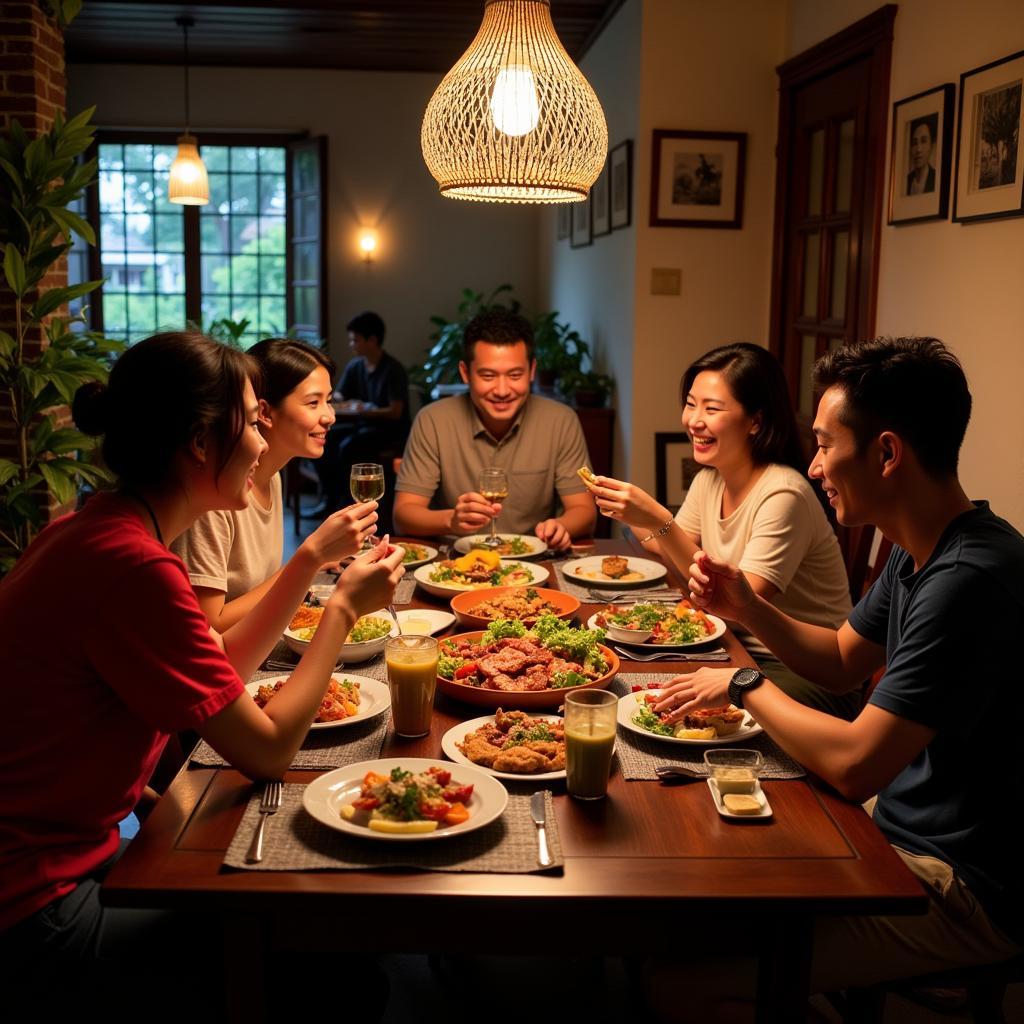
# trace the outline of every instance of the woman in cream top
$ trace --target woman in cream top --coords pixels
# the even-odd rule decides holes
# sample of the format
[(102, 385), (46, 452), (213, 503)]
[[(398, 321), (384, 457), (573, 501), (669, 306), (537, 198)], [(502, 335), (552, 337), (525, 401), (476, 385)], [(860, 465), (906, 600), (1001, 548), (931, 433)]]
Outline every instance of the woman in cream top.
[[(676, 516), (636, 485), (599, 476), (591, 488), (602, 512), (631, 526), (645, 543), (685, 575), (698, 548), (739, 566), (757, 592), (797, 619), (838, 628), (851, 610), (848, 581), (838, 542), (804, 473), (794, 418), (781, 366), (766, 349), (740, 342), (712, 350), (688, 368), (680, 385), (683, 402), (682, 425), (691, 438), (695, 461), (703, 465)], [(860, 710), (858, 691), (838, 696), (784, 668), (751, 634), (737, 632), (764, 672), (796, 700), (850, 719)]]

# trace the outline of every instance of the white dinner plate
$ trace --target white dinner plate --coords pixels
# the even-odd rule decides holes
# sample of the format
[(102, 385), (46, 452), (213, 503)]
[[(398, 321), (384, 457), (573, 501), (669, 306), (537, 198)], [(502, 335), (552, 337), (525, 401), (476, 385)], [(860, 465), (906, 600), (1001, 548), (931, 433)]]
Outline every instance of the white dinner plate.
[[(616, 636), (612, 636), (610, 627), (598, 627), (597, 622), (597, 612), (587, 620), (587, 629), (604, 628), (610, 639), (641, 651), (658, 651), (680, 649), (702, 645), (716, 640), (723, 636), (726, 630), (726, 623), (716, 616), (706, 615), (714, 627), (713, 632), (704, 638), (686, 643), (674, 644), (659, 644), (620, 639)], [(618, 630), (619, 634), (623, 635), (630, 631)], [(645, 603), (659, 603), (653, 600)]]
[[(528, 545), (528, 550), (520, 554), (502, 555), (502, 559), (532, 559), (539, 558), (547, 552), (547, 545), (536, 536), (516, 534), (505, 534), (499, 533), (498, 535), (502, 541), (510, 542), (517, 539)], [(464, 554), (475, 548), (486, 549), (486, 545), (482, 543), (489, 537), (488, 533), (463, 537), (455, 542), (454, 549), (460, 553)]]
[(705, 746), (715, 745), (738, 744), (763, 732), (762, 728), (748, 712), (744, 711), (744, 720), (739, 730), (728, 735), (706, 740), (699, 740), (660, 735), (649, 731), (638, 725), (632, 720), (637, 708), (638, 700), (643, 698), (646, 694), (659, 694), (660, 690), (649, 689), (630, 693), (619, 699), (617, 713), (618, 724), (639, 735), (674, 744)]
[(618, 579), (605, 575), (601, 570), (601, 565), (605, 556), (596, 555), (570, 560), (564, 563), (562, 570), (567, 578), (587, 586), (611, 586), (625, 590), (663, 579), (667, 574), (667, 568), (660, 563), (648, 559), (626, 556), (630, 572), (639, 573), (638, 577), (631, 579)]
[[(436, 596), (445, 597), (470, 590), (483, 590), (493, 585), (491, 584), (480, 586), (430, 581), (429, 575), (436, 570), (439, 563), (421, 566), (413, 571), (413, 576), (425, 591)], [(511, 581), (506, 580), (492, 586), (535, 585), (540, 584), (547, 580), (550, 574), (545, 567), (525, 562), (502, 560), (504, 566), (514, 565), (519, 567), (528, 574), (531, 578)]]
[[(425, 544), (420, 544), (417, 542), (415, 546), (423, 549), (426, 553), (425, 557), (403, 562), (403, 566), (406, 570), (410, 570), (433, 561), (436, 557), (438, 553), (438, 549)], [(396, 546), (407, 547), (401, 542), (396, 542)]]
[[(340, 680), (346, 679), (359, 684), (360, 700), (357, 714), (341, 720), (321, 723), (314, 723), (310, 726), (311, 730), (338, 728), (364, 722), (387, 711), (391, 704), (390, 692), (386, 684), (371, 678), (343, 672), (331, 673)], [(280, 681), (288, 680), (289, 676), (281, 675), (247, 683), (245, 687), (246, 691), (255, 698), (255, 694), (260, 686), (273, 685)]]
[[(521, 782), (546, 781), (566, 778), (565, 769), (544, 773), (516, 773), (500, 771), (474, 763), (459, 750), (457, 744), (463, 741), (466, 736), (480, 727), (495, 722), (495, 716), (485, 716), (461, 723), (448, 730), (444, 735), (441, 742), (443, 752), (456, 764), (470, 766), (497, 778)], [(545, 715), (530, 715), (530, 717), (552, 722), (562, 722), (561, 716)]]
[(438, 609), (418, 608), (397, 611), (397, 616), (404, 632), (408, 620), (412, 619), (427, 620), (430, 624), (430, 635), (436, 635), (448, 628), (457, 619), (451, 612)]
[(442, 839), (479, 829), (497, 818), (504, 812), (508, 799), (508, 792), (500, 781), (475, 766), (458, 766), (452, 772), (452, 783), (473, 784), (474, 791), (467, 805), (470, 815), (467, 821), (451, 826), (441, 825), (432, 832), (404, 834), (378, 832), (343, 819), (340, 809), (359, 797), (364, 776), (370, 771), (387, 776), (396, 767), (416, 773), (424, 772), (432, 766), (448, 767), (441, 759), (402, 757), (359, 762), (325, 773), (309, 784), (303, 792), (303, 805), (312, 816), (328, 827), (359, 837), (392, 842), (410, 842)]

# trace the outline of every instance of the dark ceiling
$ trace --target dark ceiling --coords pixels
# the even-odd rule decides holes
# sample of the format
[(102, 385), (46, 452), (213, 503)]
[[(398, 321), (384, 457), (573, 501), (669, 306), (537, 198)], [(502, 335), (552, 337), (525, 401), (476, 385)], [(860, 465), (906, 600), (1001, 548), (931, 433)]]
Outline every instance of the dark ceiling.
[[(191, 16), (196, 22), (189, 32), (190, 62), (197, 65), (223, 65), (446, 72), (471, 42), (481, 22), (484, 0), (297, 0), (293, 3), (270, 0), (220, 0), (216, 2), (171, 3), (124, 0), (87, 0), (66, 33), (66, 55), (69, 63), (181, 64), (183, 31), (174, 23), (179, 16)], [(552, 0), (552, 15), (560, 39), (574, 60), (579, 59), (624, 0)]]

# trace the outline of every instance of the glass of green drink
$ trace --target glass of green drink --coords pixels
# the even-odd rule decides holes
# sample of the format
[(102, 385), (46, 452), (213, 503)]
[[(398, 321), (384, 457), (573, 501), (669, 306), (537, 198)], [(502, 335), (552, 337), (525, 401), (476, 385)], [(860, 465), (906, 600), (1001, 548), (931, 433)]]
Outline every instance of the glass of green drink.
[(571, 796), (585, 800), (600, 799), (606, 795), (609, 774), (616, 733), (617, 697), (608, 691), (595, 689), (583, 689), (566, 695), (564, 720), (565, 724), (567, 791)]

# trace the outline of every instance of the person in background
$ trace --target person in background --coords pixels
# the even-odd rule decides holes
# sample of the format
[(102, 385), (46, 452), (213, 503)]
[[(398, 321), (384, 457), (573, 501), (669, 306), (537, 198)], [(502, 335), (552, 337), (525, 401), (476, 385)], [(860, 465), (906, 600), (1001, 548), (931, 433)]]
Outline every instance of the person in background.
[(934, 193), (936, 172), (933, 164), (938, 114), (930, 114), (912, 120), (910, 124), (910, 170), (907, 175), (907, 195)]
[[(592, 533), (596, 517), (594, 503), (576, 472), (590, 461), (578, 418), (570, 407), (529, 393), (535, 372), (532, 329), (524, 317), (502, 309), (480, 314), (466, 326), (460, 373), (470, 392), (428, 404), (417, 416), (403, 458), (397, 483), (394, 513), (396, 532), (413, 536), (465, 535), (483, 531), (494, 517), (501, 516), (499, 530), (509, 533), (533, 533), (555, 551), (568, 548), (573, 538)], [(480, 470), (491, 467), (507, 471), (510, 495), (503, 504), (488, 502), (479, 491)]]
[[(933, 338), (881, 339), (847, 346), (823, 357), (815, 368), (815, 388), (823, 390), (814, 425), (818, 448), (810, 468), (843, 525), (875, 524), (895, 545), (881, 576), (838, 630), (797, 621), (756, 593), (740, 569), (704, 552), (696, 553), (689, 582), (695, 604), (746, 624), (787, 666), (838, 691), (884, 667), (880, 680), (856, 720), (846, 723), (799, 705), (759, 671), (704, 670), (681, 677), (664, 690), (658, 709), (678, 718), (691, 709), (730, 701), (748, 710), (780, 747), (851, 801), (874, 798), (873, 819), (929, 895), (928, 912), (920, 916), (829, 918), (817, 922), (813, 943), (812, 992), (828, 992), (1010, 958), (1024, 950), (1024, 886), (1017, 847), (1007, 836), (1004, 795), (1021, 791), (1024, 765), (1014, 744), (993, 740), (1001, 725), (1024, 716), (1024, 693), (1010, 649), (1024, 627), (1024, 537), (981, 501), (970, 501), (957, 478), (957, 462), (972, 407), (967, 382), (957, 358)], [(733, 958), (727, 965), (690, 962), (708, 999), (753, 993), (754, 970)], [(661, 964), (658, 1002), (668, 1005), (679, 990), (678, 965)], [(980, 621), (992, 642), (965, 644)], [(695, 1019), (718, 1019), (695, 1008)]]
[[(644, 544), (685, 574), (697, 548), (740, 566), (753, 590), (797, 619), (836, 629), (844, 621), (851, 607), (848, 579), (837, 539), (803, 471), (804, 462), (782, 367), (766, 348), (741, 342), (713, 349), (688, 367), (681, 380), (682, 427), (691, 437), (694, 459), (701, 466), (676, 516), (636, 485), (601, 476), (589, 485), (601, 512), (630, 526)], [(762, 668), (789, 694), (803, 703), (846, 718), (854, 718), (861, 704), (857, 687), (839, 695), (785, 668), (757, 638), (741, 630), (738, 634)]]
[[(171, 732), (194, 728), (234, 767), (253, 779), (279, 779), (290, 765), (325, 695), (338, 650), (358, 616), (388, 603), (402, 574), (402, 550), (383, 544), (352, 562), (327, 606), (313, 641), (287, 683), (261, 711), (242, 687), (274, 645), (306, 590), (305, 574), (285, 569), (260, 606), (223, 634), (210, 629), (179, 558), (167, 548), (197, 517), (216, 509), (242, 510), (248, 503), (265, 442), (259, 430), (259, 405), (249, 377), (257, 368), (245, 354), (194, 333), (167, 333), (145, 339), (123, 352), (105, 384), (86, 384), (76, 393), (72, 416), (83, 433), (103, 436), (102, 455), (119, 484), (43, 530), (0, 584), (0, 655), (10, 688), (0, 726), (0, 960), (5, 1004), (51, 1020), (53, 1009), (107, 1013), (119, 1001), (129, 1006), (152, 1000), (196, 924), (171, 915), (105, 908), (99, 900), (100, 882), (119, 850), (118, 823), (137, 805)], [(194, 986), (215, 980), (216, 969), (175, 973), (175, 994), (188, 1000)], [(162, 1020), (181, 1004), (158, 996), (150, 1016)], [(343, 532), (322, 554), (335, 557), (352, 539)], [(59, 618), (58, 636), (50, 613), (55, 601), (71, 610)], [(200, 1015), (216, 1003), (201, 999), (191, 1007)]]
[(400, 362), (383, 349), (385, 326), (379, 314), (368, 311), (355, 316), (347, 325), (349, 347), (354, 357), (347, 365), (337, 390), (335, 408), (339, 423), (330, 433), (325, 457), (319, 467), (324, 498), (321, 503), (304, 513), (304, 517), (317, 517), (340, 507), (349, 485), (349, 476), (352, 465), (362, 462), (385, 464), (385, 473), (389, 471), (391, 460), (400, 454), (408, 436), (410, 427), (407, 374)]
[[(281, 574), (283, 543), (283, 514), (280, 472), (292, 458), (321, 458), (334, 417), (330, 402), (334, 364), (323, 351), (295, 340), (265, 339), (248, 350), (258, 365), (259, 430), (268, 444), (254, 475), (252, 496), (242, 509), (214, 509), (202, 515), (170, 545), (187, 567), (190, 580), (210, 625), (222, 633), (238, 622), (271, 590)], [(364, 538), (373, 532), (377, 516), (374, 503), (354, 504), (330, 517), (302, 542), (288, 566), (308, 587), (318, 570), (330, 561), (326, 552), (335, 551), (335, 558), (355, 554)]]

